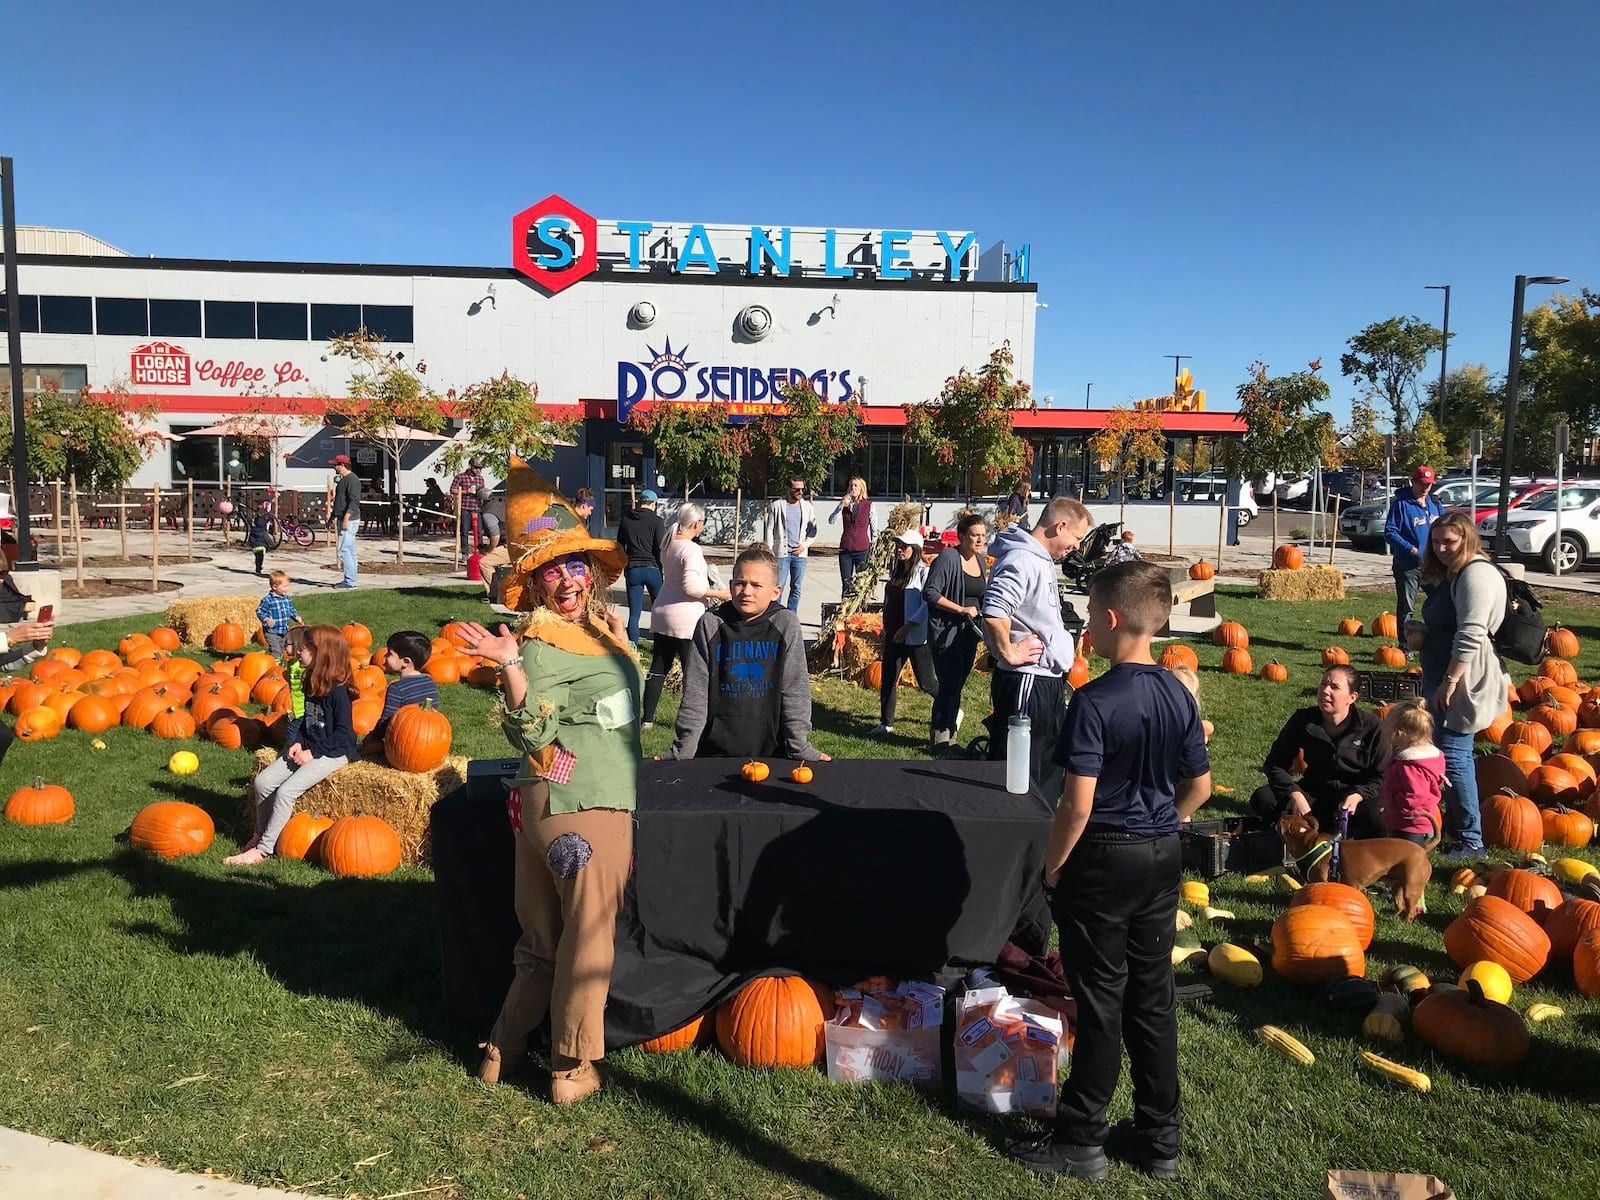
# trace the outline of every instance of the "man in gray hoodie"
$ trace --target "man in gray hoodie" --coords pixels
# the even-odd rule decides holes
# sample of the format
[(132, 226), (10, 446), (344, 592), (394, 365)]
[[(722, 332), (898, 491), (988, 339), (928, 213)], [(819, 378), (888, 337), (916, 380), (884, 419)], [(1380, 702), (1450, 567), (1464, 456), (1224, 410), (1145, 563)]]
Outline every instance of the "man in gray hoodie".
[(1010, 527), (990, 544), (996, 560), (981, 606), (985, 639), (994, 668), (991, 674), (990, 759), (1005, 759), (1008, 722), (1013, 713), (1023, 713), (1031, 719), (1030, 775), (1052, 801), (1059, 796), (1063, 772), (1053, 761), (1066, 713), (1065, 677), (1074, 660), (1074, 645), (1062, 622), (1057, 562), (1077, 547), (1092, 525), (1090, 510), (1073, 498), (1057, 497), (1047, 504), (1032, 530)]

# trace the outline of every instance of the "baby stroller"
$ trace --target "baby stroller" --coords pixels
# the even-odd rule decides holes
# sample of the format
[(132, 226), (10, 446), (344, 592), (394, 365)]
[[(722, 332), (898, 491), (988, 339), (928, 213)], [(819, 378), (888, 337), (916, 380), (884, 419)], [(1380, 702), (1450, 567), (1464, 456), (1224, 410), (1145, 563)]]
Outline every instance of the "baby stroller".
[(1092, 575), (1111, 561), (1110, 556), (1115, 545), (1120, 544), (1121, 522), (1108, 522), (1094, 528), (1083, 540), (1078, 547), (1063, 559), (1061, 565), (1063, 573), (1068, 582), (1080, 590), (1085, 590)]

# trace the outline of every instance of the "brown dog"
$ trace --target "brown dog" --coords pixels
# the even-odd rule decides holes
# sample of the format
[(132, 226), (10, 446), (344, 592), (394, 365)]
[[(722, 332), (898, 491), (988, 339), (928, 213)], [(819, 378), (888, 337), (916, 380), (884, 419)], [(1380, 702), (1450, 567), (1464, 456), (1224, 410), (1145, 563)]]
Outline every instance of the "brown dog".
[[(1412, 922), (1423, 910), (1424, 887), (1432, 874), (1427, 852), (1439, 842), (1440, 832), (1436, 814), (1433, 818), (1435, 833), (1426, 846), (1398, 838), (1343, 840), (1340, 844), (1340, 882), (1361, 889), (1385, 879), (1392, 887), (1396, 912)], [(1290, 813), (1279, 819), (1278, 831), (1291, 856), (1298, 862), (1311, 860), (1311, 865), (1305, 869), (1306, 882), (1324, 882), (1330, 879), (1332, 852), (1316, 854), (1322, 843), (1331, 843), (1333, 838), (1320, 832), (1315, 816)]]

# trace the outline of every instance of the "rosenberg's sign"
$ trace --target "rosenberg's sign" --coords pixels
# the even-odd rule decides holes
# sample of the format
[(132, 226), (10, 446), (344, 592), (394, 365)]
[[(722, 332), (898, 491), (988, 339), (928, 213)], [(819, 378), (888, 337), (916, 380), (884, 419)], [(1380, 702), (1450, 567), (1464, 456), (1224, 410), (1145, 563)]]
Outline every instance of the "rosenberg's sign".
[[(597, 270), (603, 259), (609, 271), (641, 273), (664, 268), (678, 274), (714, 276), (725, 271), (757, 276), (909, 280), (915, 276), (952, 281), (975, 278), (978, 266), (977, 234), (969, 231), (869, 230), (658, 223), (639, 220), (599, 220), (554, 193), (512, 218), (512, 266), (555, 294)], [(1025, 273), (1011, 278), (1026, 283)]]
[(687, 359), (688, 347), (673, 348), (668, 338), (662, 351), (646, 346), (651, 358), (637, 362), (618, 362), (617, 388), (618, 422), (626, 422), (634, 406), (644, 400), (713, 402), (730, 405), (730, 416), (747, 418), (781, 401), (780, 389), (786, 385), (807, 383), (819, 397), (839, 403), (848, 402), (856, 393), (849, 368), (808, 370), (796, 367), (711, 366)]

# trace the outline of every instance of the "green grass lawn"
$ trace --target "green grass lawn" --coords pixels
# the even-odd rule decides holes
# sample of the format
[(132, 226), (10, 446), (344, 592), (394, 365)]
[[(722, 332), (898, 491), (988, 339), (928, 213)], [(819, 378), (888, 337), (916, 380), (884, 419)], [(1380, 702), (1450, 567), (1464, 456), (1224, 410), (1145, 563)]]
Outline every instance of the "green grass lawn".
[[(1438, 1059), (1414, 1039), (1390, 1056), (1432, 1074), (1432, 1095), (1405, 1092), (1357, 1070), (1357, 1022), (1272, 977), (1256, 991), (1227, 989), (1181, 1012), (1185, 1179), (1162, 1186), (1119, 1164), (1106, 1186), (1043, 1184), (999, 1157), (996, 1146), (1028, 1123), (974, 1118), (906, 1088), (831, 1086), (821, 1073), (739, 1070), (713, 1051), (654, 1057), (632, 1050), (611, 1056), (611, 1086), (596, 1100), (558, 1113), (531, 1087), (484, 1088), (469, 1077), (478, 1030), (455, 1029), (441, 1017), (431, 874), (411, 868), (379, 880), (337, 880), (301, 862), (274, 862), (252, 873), (225, 870), (249, 756), (197, 743), (201, 772), (180, 780), (162, 769), (173, 746), (136, 731), (112, 729), (101, 753), (79, 732), (13, 750), (0, 772), (0, 796), (39, 775), (72, 788), (79, 810), (70, 825), (32, 830), (0, 823), (0, 1124), (171, 1166), (334, 1195), (681, 1197), (1038, 1195), (1320, 1197), (1328, 1166), (1438, 1173), (1464, 1198), (1600, 1195), (1600, 1002), (1582, 999), (1560, 973), (1516, 992), (1518, 1008), (1540, 999), (1564, 1005), (1567, 1019), (1536, 1026), (1528, 1064), (1506, 1077), (1480, 1073)], [(1221, 811), (1234, 811), (1260, 779), (1258, 764), (1289, 710), (1308, 701), (1322, 646), (1338, 642), (1369, 663), (1374, 641), (1331, 636), (1340, 616), (1374, 617), (1392, 598), (1362, 595), (1340, 603), (1272, 604), (1228, 592), (1223, 611), (1251, 628), (1257, 665), (1274, 656), (1290, 668), (1287, 685), (1220, 674), (1220, 650), (1200, 644), (1203, 707), (1218, 729), (1211, 745)], [(926, 734), (927, 699), (904, 691), (895, 736), (875, 741), (876, 694), (829, 680), (816, 685), (816, 743), (837, 758), (917, 756)], [(306, 619), (363, 620), (380, 634), (483, 615), (469, 588), (443, 587), (303, 598)], [(205, 856), (165, 864), (132, 853), (117, 840), (140, 805), (173, 794), (203, 805), (218, 819), (219, 839)], [(1436, 886), (1425, 919), (1411, 927), (1381, 913), (1368, 974), (1400, 961), (1453, 980), (1439, 935), (1461, 905)], [(458, 752), (481, 757), (507, 753), (483, 691), (445, 689)], [(1215, 904), (1236, 911), (1236, 936), (1264, 934), (1284, 901), (1232, 878), (1213, 885)], [(1317, 1064), (1298, 1069), (1258, 1045), (1252, 1030), (1267, 1021), (1289, 1028), (1314, 1048)], [(61, 640), (87, 650), (157, 622), (151, 616), (63, 628)], [(1579, 673), (1600, 680), (1600, 621), (1592, 611), (1553, 609), (1585, 642)], [(671, 695), (644, 745), (653, 753), (670, 742)], [(985, 676), (968, 685), (968, 727), (988, 709)], [(1216, 925), (1199, 930), (1208, 944), (1228, 934)], [(1126, 1080), (1112, 1116), (1129, 1113)]]

